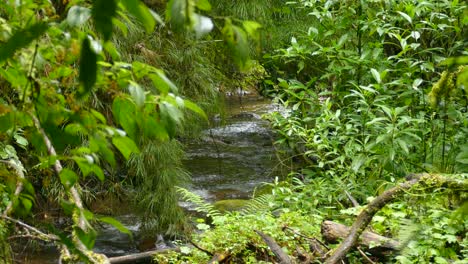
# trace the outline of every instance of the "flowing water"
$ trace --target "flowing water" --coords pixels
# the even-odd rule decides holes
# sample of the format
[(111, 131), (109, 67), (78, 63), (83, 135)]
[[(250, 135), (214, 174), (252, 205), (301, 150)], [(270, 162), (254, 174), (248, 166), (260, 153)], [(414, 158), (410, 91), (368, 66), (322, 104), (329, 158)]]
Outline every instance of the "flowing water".
[[(252, 96), (231, 98), (226, 103), (227, 118), (224, 122), (220, 120), (214, 120), (215, 126), (204, 131), (201, 139), (187, 143), (187, 157), (184, 163), (192, 175), (193, 180), (189, 188), (193, 192), (212, 202), (229, 199), (246, 199), (250, 197), (255, 188), (264, 182), (270, 182), (276, 177), (282, 175), (273, 145), (274, 136), (269, 128), (267, 121), (261, 119), (261, 115), (276, 110), (274, 105), (269, 101)], [(135, 242), (131, 241), (127, 235), (121, 233), (111, 226), (104, 225), (100, 228), (94, 251), (110, 256), (124, 255), (138, 252)], [(42, 246), (43, 250), (36, 254), (23, 254), (22, 258), (28, 258), (19, 263), (57, 263), (58, 252), (51, 246)], [(138, 232), (139, 224), (136, 216), (130, 214), (115, 217), (134, 233)], [(190, 209), (186, 202), (180, 205)]]
[(225, 125), (219, 125), (205, 131), (201, 139), (188, 145), (186, 167), (192, 174), (193, 182), (190, 189), (209, 201), (215, 201), (229, 199), (244, 199), (250, 197), (253, 190), (263, 182), (269, 182), (280, 173), (273, 143), (274, 138), (267, 121), (262, 119), (261, 115), (275, 110), (275, 106), (271, 102), (254, 97), (243, 97), (242, 100), (235, 98), (227, 102), (227, 112), (228, 118)]

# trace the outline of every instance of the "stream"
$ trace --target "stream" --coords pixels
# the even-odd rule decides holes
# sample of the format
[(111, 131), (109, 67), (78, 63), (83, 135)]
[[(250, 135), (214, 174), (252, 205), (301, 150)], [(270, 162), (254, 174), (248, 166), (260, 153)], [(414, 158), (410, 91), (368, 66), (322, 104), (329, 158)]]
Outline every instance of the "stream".
[[(261, 119), (261, 115), (277, 110), (275, 105), (268, 101), (255, 96), (241, 96), (226, 99), (226, 121), (215, 119), (213, 127), (202, 132), (202, 137), (198, 140), (187, 143), (185, 166), (192, 176), (192, 181), (188, 189), (201, 196), (207, 201), (212, 202), (234, 199), (247, 199), (251, 197), (255, 188), (264, 182), (271, 182), (274, 178), (282, 175), (273, 145), (274, 138), (267, 121)], [(95, 251), (110, 256), (118, 256), (140, 252), (126, 234), (122, 234), (112, 226), (104, 225), (98, 230), (99, 234), (95, 244)], [(19, 263), (57, 263), (58, 253), (53, 246), (43, 245), (41, 250), (35, 253), (23, 252)], [(138, 218), (134, 215), (128, 214), (115, 217), (134, 233), (138, 233), (139, 225)], [(193, 209), (189, 203), (181, 202), (181, 206), (188, 210)]]

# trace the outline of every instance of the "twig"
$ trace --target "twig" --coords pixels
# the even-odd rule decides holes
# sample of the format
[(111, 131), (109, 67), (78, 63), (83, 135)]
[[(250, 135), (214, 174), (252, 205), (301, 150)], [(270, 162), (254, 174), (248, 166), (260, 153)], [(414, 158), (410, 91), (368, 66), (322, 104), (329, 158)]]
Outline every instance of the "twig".
[(374, 262), (362, 251), (360, 247), (357, 247), (357, 249), (364, 258), (371, 264), (375, 264), (375, 262)]
[(309, 237), (305, 235), (300, 233), (293, 229), (287, 226), (284, 226), (283, 229), (289, 230), (294, 234), (307, 239), (310, 240), (316, 241), (318, 243), (326, 249), (329, 250), (328, 246), (324, 243), (318, 239), (314, 237)]
[(58, 241), (59, 239), (60, 238), (52, 234), (47, 234), (34, 227), (27, 224), (23, 222), (12, 218), (8, 216), (2, 215), (1, 218), (2, 218), (9, 221), (19, 225), (26, 229), (38, 234), (41, 238), (42, 239), (48, 241)]
[(345, 193), (348, 199), (350, 200), (354, 207), (359, 207), (360, 205), (354, 197), (346, 190), (344, 190)]
[(188, 242), (194, 246), (194, 247), (203, 252), (209, 255), (209, 256), (213, 256), (215, 255), (211, 252), (207, 250), (202, 248), (195, 243), (191, 240)]

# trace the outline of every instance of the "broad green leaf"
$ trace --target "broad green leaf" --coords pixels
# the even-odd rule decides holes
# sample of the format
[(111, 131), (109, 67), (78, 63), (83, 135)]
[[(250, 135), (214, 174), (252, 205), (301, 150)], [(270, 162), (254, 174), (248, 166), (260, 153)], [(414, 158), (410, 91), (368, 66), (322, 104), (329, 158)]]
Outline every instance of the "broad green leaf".
[(134, 0), (121, 0), (121, 2), (124, 6), (126, 10), (142, 23), (148, 33), (152, 32), (156, 24), (155, 18), (154, 18), (149, 9), (149, 8), (140, 1)]
[(16, 31), (11, 38), (9, 38), (7, 42), (0, 45), (0, 62), (1, 62), (13, 56), (16, 51), (23, 48), (27, 47), (31, 42), (45, 33), (48, 28), (48, 24), (44, 22), (39, 22), (28, 27), (20, 30)]
[(208, 118), (205, 112), (197, 105), (189, 100), (185, 99), (184, 102), (184, 106), (188, 109), (198, 114), (206, 120), (208, 120)]
[(262, 25), (254, 21), (249, 21), (247, 20), (242, 22), (243, 27), (249, 36), (256, 40), (260, 39), (259, 38), (258, 29), (260, 29)]
[(127, 234), (130, 236), (132, 236), (132, 234), (128, 228), (127, 228), (120, 222), (114, 218), (110, 217), (99, 217), (99, 220), (102, 222), (109, 224), (113, 226), (118, 230), (123, 233)]
[(211, 11), (212, 6), (211, 5), (209, 1), (207, 0), (195, 0), (195, 4), (198, 9), (205, 11)]
[(243, 29), (233, 25), (230, 19), (226, 19), (225, 25), (222, 31), (223, 36), (228, 45), (232, 52), (232, 55), (234, 60), (241, 70), (245, 69), (246, 64), (249, 58), (249, 47), (246, 34)]
[(2, 115), (0, 113), (0, 132), (5, 132), (11, 128), (13, 127), (14, 123), (14, 117), (11, 111), (7, 113)]
[(107, 141), (108, 140), (96, 138), (91, 138), (90, 141), (90, 147), (93, 152), (99, 152), (104, 159), (106, 161), (113, 167), (117, 166), (116, 165), (115, 157), (113, 152), (110, 148)]
[(399, 11), (396, 12), (398, 13), (404, 18), (411, 24), (412, 22), (412, 18), (407, 14), (403, 12)]
[(176, 85), (166, 76), (162, 70), (157, 69), (156, 71), (149, 76), (152, 81), (154, 86), (163, 94), (167, 94), (170, 90), (174, 93), (178, 93), (178, 89)]
[(25, 212), (23, 213), (27, 214), (29, 213), (33, 205), (32, 199), (31, 201), (29, 198), (20, 197), (21, 203), (23, 206), (25, 210)]
[(93, 172), (101, 182), (104, 181), (105, 177), (103, 171), (100, 166), (96, 165), (98, 164), (93, 164), (92, 169)]
[(130, 81), (129, 84), (128, 89), (137, 107), (140, 109), (144, 106), (145, 100), (145, 93), (139, 84), (132, 81)]
[(87, 37), (85, 37), (82, 44), (81, 57), (80, 64), (79, 79), (82, 86), (79, 91), (79, 96), (82, 97), (88, 94), (92, 89), (96, 81), (97, 77), (97, 55), (91, 47), (90, 39)]
[(59, 177), (61, 182), (64, 187), (69, 188), (72, 186), (78, 181), (78, 177), (76, 174), (76, 173), (69, 169), (65, 168), (60, 172)]
[(91, 11), (89, 8), (78, 6), (73, 6), (69, 9), (66, 20), (69, 25), (77, 27), (83, 25), (91, 16)]
[(139, 150), (136, 144), (128, 137), (114, 137), (113, 136), (112, 141), (114, 145), (128, 161), (129, 158), (132, 153), (138, 154)]
[(27, 139), (22, 136), (18, 134), (16, 134), (15, 133), (14, 138), (17, 144), (23, 147), (26, 147), (28, 144), (29, 143)]
[(191, 14), (193, 11), (187, 5), (187, 0), (170, 0), (168, 4), (167, 3), (166, 14), (167, 20), (169, 20), (174, 29), (174, 30), (178, 31), (183, 30), (189, 19)]
[(85, 245), (87, 249), (92, 249), (94, 246), (95, 241), (97, 233), (92, 229), (87, 230), (87, 232), (83, 231), (81, 228), (77, 227), (75, 227), (74, 230), (80, 241)]
[(106, 42), (104, 45), (104, 50), (108, 52), (111, 56), (114, 61), (117, 61), (121, 59), (121, 55), (115, 46), (112, 42)]
[(157, 121), (155, 117), (149, 116), (143, 123), (144, 127), (144, 131), (146, 135), (150, 138), (154, 138), (158, 139), (162, 141), (169, 139), (169, 135), (164, 127), (161, 123)]
[(94, 22), (96, 30), (102, 34), (104, 40), (107, 41), (111, 38), (113, 30), (113, 19), (116, 15), (117, 5), (115, 0), (93, 0), (92, 15)]
[(70, 123), (72, 124), (68, 124), (65, 128), (65, 132), (71, 135), (87, 135), (88, 133), (88, 132), (85, 127), (81, 124), (77, 123)]
[(373, 77), (377, 82), (378, 83), (380, 84), (381, 83), (381, 79), (380, 74), (376, 69), (372, 68), (371, 69), (371, 73)]
[(107, 122), (103, 114), (93, 109), (91, 109), (91, 111), (92, 115), (98, 119), (101, 123), (106, 124)]
[(128, 134), (131, 138), (135, 138), (138, 128), (135, 118), (136, 112), (136, 107), (134, 103), (127, 99), (120, 97), (114, 99), (112, 107), (112, 111), (115, 118), (117, 122)]

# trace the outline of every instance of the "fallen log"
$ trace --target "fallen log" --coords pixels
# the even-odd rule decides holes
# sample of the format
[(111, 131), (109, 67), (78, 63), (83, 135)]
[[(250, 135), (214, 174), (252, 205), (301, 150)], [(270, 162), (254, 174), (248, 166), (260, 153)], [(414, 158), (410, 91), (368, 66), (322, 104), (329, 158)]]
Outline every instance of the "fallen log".
[[(379, 235), (375, 233), (368, 231), (364, 231), (361, 236), (358, 244), (363, 246), (376, 248), (374, 250), (379, 250), (386, 251), (390, 250), (394, 251), (399, 249), (401, 245), (400, 242), (384, 236)], [(350, 227), (342, 224), (330, 221), (324, 221), (321, 226), (321, 232), (323, 237), (326, 242), (331, 243), (337, 243), (338, 240), (346, 238), (350, 231)]]
[(273, 238), (260, 231), (256, 230), (255, 231), (266, 243), (267, 244), (278, 259), (280, 264), (292, 264), (290, 257), (289, 257), (277, 243)]
[(147, 261), (151, 261), (154, 255), (165, 253), (171, 251), (180, 251), (180, 249), (178, 248), (169, 248), (165, 249), (162, 249), (149, 251), (138, 253), (121, 256), (115, 257), (110, 257), (108, 258), (110, 263), (113, 264), (120, 264), (133, 263)]
[(407, 181), (403, 182), (384, 192), (369, 203), (358, 216), (350, 229), (348, 234), (341, 244), (334, 251), (330, 257), (326, 259), (325, 264), (336, 264), (340, 262), (353, 247), (355, 247), (361, 235), (369, 224), (376, 213), (387, 204), (392, 202), (397, 197), (413, 187), (417, 185), (423, 185), (426, 192), (433, 190), (435, 188), (445, 188), (466, 190), (468, 186), (468, 181), (464, 180), (458, 180), (447, 177), (443, 175), (431, 174), (411, 174), (406, 177)]

